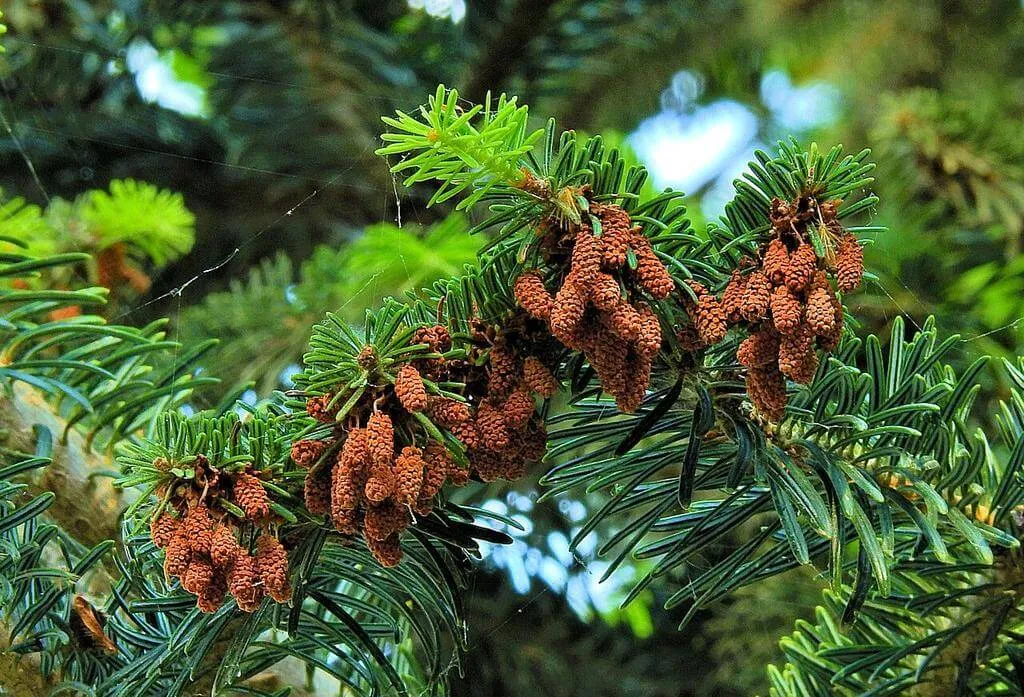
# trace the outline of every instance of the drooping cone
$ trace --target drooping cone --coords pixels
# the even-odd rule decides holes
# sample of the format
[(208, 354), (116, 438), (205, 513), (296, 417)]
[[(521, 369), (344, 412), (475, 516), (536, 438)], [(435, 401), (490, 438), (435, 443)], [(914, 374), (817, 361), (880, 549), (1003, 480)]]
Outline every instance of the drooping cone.
[(425, 463), (420, 449), (413, 446), (405, 446), (396, 459), (394, 467), (395, 479), (395, 498), (401, 505), (414, 506), (419, 497), (423, 484)]
[(264, 534), (257, 541), (257, 547), (256, 560), (260, 578), (268, 595), (278, 602), (287, 602), (291, 596), (291, 590), (288, 580), (288, 564), (287, 553), (279, 540), (271, 535)]
[(856, 237), (852, 234), (848, 234), (841, 239), (836, 254), (836, 276), (838, 289), (844, 293), (853, 291), (860, 285), (863, 275), (863, 250), (858, 243)]
[(166, 512), (152, 519), (150, 523), (150, 528), (151, 538), (155, 545), (161, 548), (166, 547), (169, 542), (179, 527), (179, 521)]
[(523, 369), (524, 379), (528, 387), (545, 399), (552, 397), (557, 391), (559, 386), (557, 380), (551, 372), (540, 360), (533, 356), (528, 356), (525, 361)]
[(737, 358), (741, 365), (752, 369), (771, 365), (777, 363), (779, 348), (779, 336), (769, 329), (762, 329), (752, 334), (742, 341), (737, 351)]
[(233, 530), (229, 526), (220, 524), (215, 527), (212, 538), (210, 554), (211, 559), (215, 567), (222, 570), (230, 569), (233, 564), (237, 554), (238, 546)]
[(428, 398), (422, 378), (416, 367), (410, 364), (404, 364), (399, 371), (395, 383), (395, 393), (399, 401), (408, 412), (419, 412), (426, 408)]
[(369, 450), (370, 458), (374, 465), (390, 465), (392, 461), (394, 452), (394, 429), (391, 417), (383, 412), (374, 412), (370, 417), (366, 428), (367, 438), (367, 446)]
[(786, 335), (793, 333), (801, 325), (803, 318), (803, 306), (790, 288), (786, 285), (779, 285), (773, 291), (770, 304), (774, 326), (781, 334)]
[(764, 319), (769, 308), (772, 287), (769, 280), (761, 270), (756, 270), (748, 276), (741, 304), (741, 314), (746, 320), (753, 322)]
[(788, 266), (790, 254), (784, 243), (780, 239), (776, 238), (770, 242), (764, 254), (763, 259), (762, 268), (765, 274), (774, 285), (782, 284), (785, 280), (785, 273)]
[(554, 301), (553, 297), (545, 288), (542, 275), (536, 271), (527, 271), (520, 275), (516, 280), (513, 287), (514, 296), (519, 304), (528, 314), (537, 319), (546, 320), (550, 317)]
[(259, 520), (270, 514), (270, 501), (266, 491), (259, 479), (253, 475), (243, 472), (236, 476), (234, 484), (234, 501), (246, 514), (251, 520)]
[(789, 258), (789, 262), (785, 269), (785, 284), (795, 293), (802, 292), (807, 289), (813, 278), (817, 269), (818, 259), (813, 247), (809, 244), (803, 242)]

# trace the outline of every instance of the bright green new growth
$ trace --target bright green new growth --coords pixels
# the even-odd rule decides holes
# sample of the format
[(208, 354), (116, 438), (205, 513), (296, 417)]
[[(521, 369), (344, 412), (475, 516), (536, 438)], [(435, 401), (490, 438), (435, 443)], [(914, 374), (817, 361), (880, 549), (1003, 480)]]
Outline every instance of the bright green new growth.
[(186, 208), (183, 195), (143, 182), (127, 179), (110, 181), (110, 191), (93, 190), (80, 195), (73, 202), (54, 198), (45, 210), (18, 197), (0, 201), (0, 247), (14, 247), (36, 256), (54, 253), (85, 250), (97, 253), (115, 244), (125, 244), (129, 255), (141, 257), (157, 267), (164, 266), (191, 250), (195, 240), (195, 216)]
[(460, 210), (472, 207), (498, 184), (514, 185), (524, 179), (519, 163), (542, 135), (543, 131), (528, 132), (528, 108), (517, 106), (515, 97), (507, 98), (503, 93), (493, 105), (489, 94), (483, 105), (473, 105), (464, 111), (459, 105), (458, 93), (441, 85), (425, 106), (419, 108), (421, 120), (398, 111), (397, 118), (386, 117), (382, 120), (394, 130), (383, 134), (382, 141), (392, 144), (376, 150), (381, 156), (400, 155), (404, 158), (391, 168), (396, 173), (414, 170), (403, 182), (407, 187), (420, 182), (436, 181), (440, 183), (428, 205), (444, 202), (465, 192), (465, 196), (455, 207)]
[[(187, 344), (213, 337), (220, 340), (208, 359), (225, 383), (232, 386), (254, 385), (259, 395), (267, 395), (278, 387), (289, 366), (298, 363), (307, 346), (312, 326), (329, 310), (349, 324), (360, 324), (366, 307), (380, 304), (389, 293), (403, 295), (431, 285), (437, 280), (454, 276), (475, 260), (484, 239), (466, 234), (467, 220), (462, 214), (454, 213), (432, 225), (378, 223), (364, 229), (361, 235), (339, 249), (321, 244), (298, 268), (283, 252), (250, 270), (247, 280), (234, 279), (226, 291), (206, 294), (202, 302), (185, 308), (177, 320), (178, 339)], [(275, 322), (266, 322), (268, 316), (275, 317)]]
[(111, 181), (110, 193), (100, 190), (90, 192), (82, 206), (81, 217), (96, 236), (101, 248), (118, 243), (126, 243), (137, 248), (160, 267), (188, 252), (194, 243), (194, 215), (186, 208), (182, 194), (159, 189), (148, 183), (127, 179)]

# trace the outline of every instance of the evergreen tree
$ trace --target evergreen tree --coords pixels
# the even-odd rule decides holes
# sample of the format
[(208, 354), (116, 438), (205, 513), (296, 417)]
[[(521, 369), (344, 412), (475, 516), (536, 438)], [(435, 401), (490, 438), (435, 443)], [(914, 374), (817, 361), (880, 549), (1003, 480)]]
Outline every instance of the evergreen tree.
[[(441, 86), (421, 108), (387, 118), (380, 155), (430, 202), (476, 212), (487, 242), (466, 271), (370, 309), (360, 327), (336, 312), (315, 323), (293, 387), (250, 405), (229, 389), (215, 409), (180, 409), (192, 392), (215, 381), (196, 368), (210, 345), (168, 342), (162, 321), (137, 329), (58, 311), (102, 305), (106, 291), (38, 286), (39, 275), (86, 261), (88, 255), (9, 252), (3, 256), (5, 425), (0, 559), (5, 637), (3, 661), (66, 691), (103, 695), (296, 694), (443, 692), (467, 645), (463, 611), (467, 572), (482, 543), (506, 543), (517, 520), (461, 501), (457, 489), (470, 481), (516, 480), (539, 468), (548, 500), (576, 491), (604, 494), (574, 535), (572, 549), (599, 531), (606, 579), (632, 557), (646, 566), (625, 602), (658, 588), (686, 622), (733, 592), (808, 565), (829, 581), (817, 617), (783, 642), (787, 663), (769, 672), (775, 694), (1020, 694), (1017, 588), (1024, 439), (1024, 362), (1001, 362), (1011, 388), (989, 436), (973, 408), (985, 356), (958, 371), (944, 363), (959, 340), (941, 336), (931, 320), (914, 333), (895, 321), (886, 350), (874, 334), (859, 338), (845, 301), (863, 281), (863, 214), (875, 206), (868, 155), (782, 142), (774, 154), (758, 153), (719, 222), (694, 230), (680, 193), (641, 196), (647, 174), (597, 138), (530, 126), (527, 108), (505, 96), (469, 103)], [(108, 511), (102, 526), (80, 526), (82, 505)]]

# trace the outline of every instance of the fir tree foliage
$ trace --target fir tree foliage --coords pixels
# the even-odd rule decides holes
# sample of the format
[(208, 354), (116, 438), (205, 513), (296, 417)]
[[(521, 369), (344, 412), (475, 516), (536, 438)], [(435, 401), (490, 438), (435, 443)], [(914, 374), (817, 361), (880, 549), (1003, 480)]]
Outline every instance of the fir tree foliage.
[[(649, 561), (649, 570), (625, 602), (656, 582), (672, 589), (668, 607), (687, 607), (682, 621), (738, 588), (805, 564), (821, 570), (832, 581), (817, 622), (784, 644), (790, 664), (772, 673), (777, 694), (831, 694), (830, 689), (887, 689), (950, 674), (961, 692), (1010, 693), (1021, 680), (1016, 671), (1015, 590), (1024, 401), (1017, 391), (1002, 409), (997, 440), (973, 430), (972, 408), (983, 359), (958, 374), (943, 363), (958, 341), (940, 338), (931, 321), (911, 336), (897, 323), (886, 351), (877, 337), (856, 338), (851, 331), (822, 359), (810, 384), (782, 383), (787, 407), (775, 417), (758, 406), (736, 356), (743, 328), (694, 344), (694, 305), (718, 289), (771, 238), (782, 202), (819, 215), (805, 230), (818, 258), (835, 254), (835, 229), (857, 236), (873, 229), (854, 223), (874, 206), (868, 156), (782, 142), (774, 154), (758, 153), (722, 220), (701, 231), (690, 227), (680, 192), (641, 197), (647, 174), (601, 141), (547, 127), (530, 132), (526, 107), (505, 96), (464, 107), (455, 91), (441, 87), (418, 112), (387, 118), (381, 151), (410, 185), (436, 185), (431, 201), (479, 211), (490, 241), (466, 272), (368, 311), (361, 329), (333, 312), (314, 326), (295, 389), (250, 408), (226, 399), (218, 409), (187, 416), (175, 410), (185, 394), (208, 379), (188, 370), (206, 347), (184, 350), (162, 340), (159, 324), (136, 331), (90, 319), (34, 320), (64, 303), (100, 303), (103, 292), (12, 289), (4, 380), (41, 389), (70, 433), (86, 429), (86, 443), (118, 448), (122, 485), (140, 493), (123, 517), (123, 549), (111, 556), (117, 575), (98, 633), (117, 645), (116, 654), (65, 641), (70, 591), (57, 582), (93, 566), (106, 548), (73, 548), (62, 569), (38, 569), (38, 538), (49, 499), (5, 488), (16, 522), (0, 527), (27, 566), (12, 577), (53, 598), (42, 612), (17, 604), (18, 652), (39, 654), (50, 673), (103, 694), (182, 694), (187, 687), (266, 694), (247, 681), (288, 656), (359, 694), (440, 690), (462, 647), (462, 572), (482, 541), (509, 540), (484, 524), (489, 517), (514, 526), (512, 519), (452, 503), (442, 490), (401, 538), (402, 562), (382, 567), (369, 539), (311, 511), (302, 483), (331, 465), (370, 412), (381, 444), (382, 409), (390, 409), (385, 459), (392, 458), (396, 437), (413, 450), (427, 442), (484, 480), (491, 478), (452, 424), (429, 410), (386, 406), (412, 367), (423, 398), (480, 410), (499, 391), (503, 342), (530, 336), (547, 379), (525, 420), (532, 435), (547, 433), (545, 496), (584, 491), (604, 496), (572, 543), (599, 531), (610, 575), (630, 556)], [(661, 339), (635, 409), (622, 405), (590, 355), (557, 342), (523, 314), (515, 284), (526, 272), (548, 284), (562, 279), (547, 234), (582, 230), (600, 239), (610, 210), (628, 216), (635, 245), (624, 252), (619, 283), (641, 268), (640, 249), (666, 269), (672, 288), (620, 288), (620, 305), (632, 292), (655, 322)], [(231, 599), (201, 613), (194, 595), (166, 576), (147, 524), (157, 524), (180, 485), (191, 512), (211, 490), (194, 478), (200, 464), (220, 478), (252, 474), (269, 507), (258, 519), (235, 503), (223, 504), (224, 520), (238, 519), (243, 545), (259, 547), (257, 528), (285, 543), (290, 597), (243, 611)], [(11, 277), (80, 258), (66, 256), (3, 260)], [(45, 464), (46, 449), (9, 464), (11, 474)], [(171, 369), (150, 370), (151, 350), (177, 354)], [(1007, 366), (1012, 379), (1020, 383), (1024, 366)]]
[[(736, 588), (812, 561), (827, 570), (837, 592), (848, 579), (856, 590), (847, 600), (844, 619), (853, 620), (868, 598), (893, 598), (893, 572), (911, 560), (953, 570), (966, 563), (988, 567), (1018, 547), (1012, 513), (1022, 501), (1018, 481), (1020, 433), (1002, 425), (1005, 448), (992, 449), (982, 434), (968, 431), (980, 360), (959, 376), (941, 362), (957, 344), (957, 336), (939, 340), (931, 323), (907, 340), (898, 321), (886, 356), (875, 336), (863, 343), (849, 336), (837, 353), (821, 365), (814, 383), (793, 393), (785, 419), (774, 425), (751, 421), (743, 406), (729, 341), (709, 351), (697, 365), (682, 365), (674, 346), (665, 351), (644, 406), (636, 415), (616, 415), (614, 404), (597, 395), (589, 374), (571, 359), (567, 365), (573, 407), (554, 418), (547, 459), (554, 464), (544, 479), (551, 496), (575, 489), (608, 492), (607, 502), (586, 524), (576, 542), (615, 515), (623, 518), (601, 549), (614, 556), (608, 574), (630, 555), (657, 560), (653, 569), (638, 585), (638, 591), (659, 577), (691, 577), (667, 603), (690, 607), (684, 619)], [(876, 205), (875, 197), (860, 194), (870, 182), (866, 152), (844, 157), (839, 150), (803, 152), (784, 142), (775, 157), (759, 153), (722, 220), (702, 235), (669, 229), (664, 199), (653, 213), (630, 210), (633, 219), (649, 224), (648, 235), (679, 281), (693, 276), (720, 288), (738, 259), (768, 231), (771, 199), (792, 200), (801, 195), (853, 201), (838, 210), (843, 221)], [(540, 159), (525, 158), (523, 171), (542, 182), (528, 187), (495, 171), (478, 189), (480, 199), (495, 202), (486, 225), (501, 223), (503, 232), (484, 258), (483, 280), (490, 261), (529, 259), (538, 209), (534, 201), (517, 207), (523, 199), (559, 199), (558, 173), (589, 184), (595, 197), (617, 197), (630, 209), (630, 174), (615, 170), (614, 161), (593, 141), (583, 145), (584, 159), (570, 137), (555, 151), (551, 128)], [(420, 141), (404, 140), (407, 152), (419, 152), (420, 175), (454, 166), (456, 157), (432, 145), (428, 130), (420, 129)], [(751, 520), (760, 523), (753, 533), (740, 534), (741, 544), (701, 573), (696, 573), (712, 549)], [(434, 295), (447, 299), (450, 314), (478, 310), (474, 282), (462, 285), (470, 299), (460, 298), (457, 283)], [(680, 313), (661, 304), (657, 309), (663, 325), (673, 326)], [(949, 576), (948, 593), (957, 594), (957, 578)], [(454, 110), (455, 99), (431, 101)], [(423, 127), (436, 116), (422, 111)], [(857, 550), (855, 564), (847, 562), (851, 549)], [(415, 131), (405, 118), (401, 130)], [(397, 155), (398, 145), (381, 151)]]

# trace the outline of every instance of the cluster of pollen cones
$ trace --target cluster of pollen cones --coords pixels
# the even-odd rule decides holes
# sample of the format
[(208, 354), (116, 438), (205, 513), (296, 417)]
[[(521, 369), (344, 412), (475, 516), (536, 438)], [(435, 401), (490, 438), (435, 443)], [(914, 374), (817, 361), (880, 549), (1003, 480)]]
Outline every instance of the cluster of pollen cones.
[[(473, 320), (464, 350), (453, 351), (450, 332), (441, 324), (418, 326), (410, 342), (429, 351), (381, 361), (373, 344), (364, 347), (356, 358), (368, 385), (358, 396), (341, 389), (307, 397), (306, 414), (328, 427), (292, 444), (291, 461), (305, 469), (304, 502), (311, 515), (325, 517), (345, 537), (362, 536), (374, 557), (384, 566), (398, 565), (402, 557), (401, 535), (418, 517), (431, 515), (444, 484), (464, 485), (471, 477), (485, 482), (523, 477), (528, 464), (544, 457), (547, 437), (538, 401), (552, 397), (560, 386), (555, 373), (568, 349), (582, 352), (621, 411), (635, 412), (649, 387), (652, 364), (662, 347), (662, 324), (650, 303), (668, 299), (677, 286), (661, 259), (623, 207), (590, 201), (584, 223), (547, 218), (538, 229), (542, 266), (517, 277), (513, 289), (519, 309), (498, 324)], [(742, 259), (720, 297), (696, 281), (687, 281), (685, 307), (692, 325), (679, 331), (695, 349), (720, 343), (732, 327), (746, 333), (736, 357), (746, 371), (747, 393), (758, 412), (771, 421), (781, 420), (787, 401), (786, 378), (805, 385), (813, 379), (822, 352), (836, 348), (843, 331), (843, 308), (836, 291), (849, 293), (861, 283), (864, 256), (856, 238), (838, 223), (837, 202), (803, 196), (792, 202), (772, 201), (771, 232), (754, 256)], [(271, 532), (274, 515), (259, 471), (219, 471), (199, 456), (192, 479), (172, 479), (166, 505), (151, 524), (152, 540), (166, 552), (165, 574), (178, 579), (204, 612), (216, 610), (230, 593), (243, 611), (255, 611), (265, 595), (284, 603), (290, 596), (287, 551)], [(339, 404), (357, 400), (339, 416)]]
[[(486, 353), (486, 361), (473, 354), (466, 359), (422, 358), (399, 366), (392, 387), (368, 393), (347, 416), (346, 425), (337, 427), (329, 439), (296, 441), (292, 448), (292, 460), (308, 470), (305, 483), (305, 507), (314, 515), (328, 515), (335, 529), (346, 536), (362, 535), (373, 556), (384, 566), (393, 566), (402, 559), (400, 536), (416, 517), (430, 515), (443, 484), (464, 485), (472, 475), (484, 481), (519, 478), (525, 471), (527, 461), (542, 458), (547, 437), (538, 421), (533, 395), (550, 396), (557, 387), (552, 374), (539, 360), (520, 357), (511, 345), (509, 332), (494, 332), (482, 324), (475, 330), (476, 352)], [(412, 341), (429, 346), (434, 357), (451, 349), (451, 337), (443, 325), (420, 327)], [(418, 413), (454, 436), (463, 446), (469, 466), (459, 464), (447, 445), (420, 427)], [(325, 423), (334, 423), (335, 416), (330, 407), (335, 395), (327, 394), (307, 400), (307, 413)], [(458, 382), (466, 385), (463, 400), (427, 392), (424, 376), (433, 384)], [(373, 348), (363, 349), (371, 364)]]
[[(709, 346), (722, 340), (730, 327), (741, 326), (748, 334), (737, 349), (737, 359), (746, 369), (747, 394), (759, 412), (772, 421), (781, 420), (787, 401), (786, 378), (805, 385), (813, 379), (819, 364), (819, 351), (827, 353), (837, 347), (843, 331), (843, 307), (831, 282), (844, 294), (859, 287), (863, 273), (863, 252), (855, 236), (842, 228), (837, 219), (838, 200), (819, 203), (812, 197), (803, 197), (792, 203), (773, 200), (770, 216), (772, 224), (771, 238), (761, 246), (755, 259), (744, 259), (733, 273), (720, 299), (698, 282), (688, 282), (696, 299), (688, 307), (699, 342)], [(812, 225), (823, 252), (819, 255), (812, 241)]]
[[(639, 407), (649, 383), (652, 362), (661, 348), (661, 326), (658, 318), (643, 296), (659, 300), (667, 298), (675, 288), (674, 281), (646, 238), (632, 222), (628, 213), (618, 206), (590, 202), (589, 213), (595, 220), (566, 228), (550, 221), (541, 240), (541, 247), (553, 272), (527, 271), (516, 280), (513, 289), (517, 302), (531, 317), (546, 322), (552, 335), (566, 347), (583, 352), (595, 370), (605, 391), (613, 396), (622, 411), (633, 412)], [(556, 283), (558, 288), (548, 289), (548, 283)]]
[[(287, 554), (282, 544), (269, 530), (274, 521), (269, 498), (260, 478), (249, 469), (232, 473), (214, 469), (204, 457), (198, 456), (193, 466), (194, 476), (187, 480), (173, 480), (157, 492), (163, 496), (171, 488), (164, 510), (150, 521), (150, 532), (153, 542), (165, 551), (164, 569), (167, 578), (178, 578), (186, 591), (197, 596), (197, 605), (202, 612), (215, 612), (229, 593), (239, 608), (247, 612), (256, 611), (265, 595), (277, 602), (285, 602), (291, 598)], [(239, 541), (256, 537), (254, 548)], [(229, 513), (224, 503), (231, 504), (235, 514)], [(237, 510), (244, 512), (244, 520), (237, 519)], [(155, 463), (163, 469), (170, 469), (165, 463)]]

